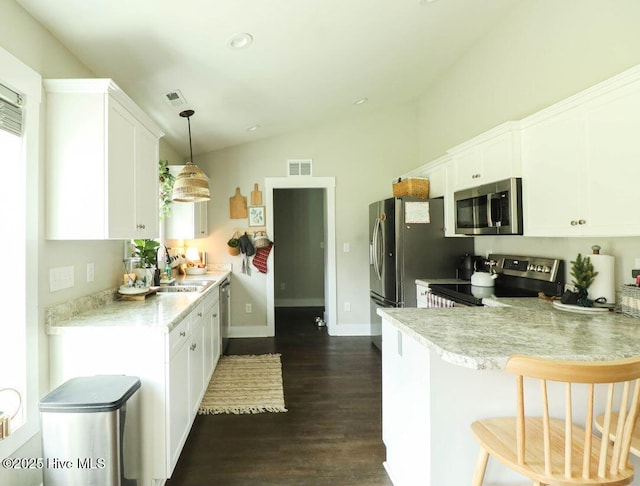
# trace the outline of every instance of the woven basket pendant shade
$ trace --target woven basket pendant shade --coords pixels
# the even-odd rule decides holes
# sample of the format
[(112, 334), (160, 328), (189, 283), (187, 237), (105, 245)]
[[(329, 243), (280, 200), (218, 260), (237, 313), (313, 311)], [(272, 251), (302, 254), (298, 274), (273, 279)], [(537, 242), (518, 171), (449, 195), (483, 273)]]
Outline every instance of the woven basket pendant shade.
[(186, 165), (178, 174), (174, 183), (172, 198), (173, 201), (182, 202), (197, 202), (210, 200), (209, 178), (203, 171), (192, 162), (193, 158), (192, 153), (190, 123), (189, 117), (194, 114), (194, 110), (186, 110), (180, 113), (180, 117), (186, 117), (189, 125), (189, 139), (191, 160)]

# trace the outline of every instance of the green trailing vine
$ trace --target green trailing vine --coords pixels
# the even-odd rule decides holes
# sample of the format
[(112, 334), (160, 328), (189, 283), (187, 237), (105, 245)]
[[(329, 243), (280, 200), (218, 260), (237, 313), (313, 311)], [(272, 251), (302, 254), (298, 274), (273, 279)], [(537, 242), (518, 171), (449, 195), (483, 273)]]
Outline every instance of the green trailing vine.
[(161, 220), (170, 215), (171, 211), (172, 197), (173, 189), (175, 178), (170, 172), (168, 168), (169, 160), (159, 160), (159, 184), (160, 206), (160, 218)]

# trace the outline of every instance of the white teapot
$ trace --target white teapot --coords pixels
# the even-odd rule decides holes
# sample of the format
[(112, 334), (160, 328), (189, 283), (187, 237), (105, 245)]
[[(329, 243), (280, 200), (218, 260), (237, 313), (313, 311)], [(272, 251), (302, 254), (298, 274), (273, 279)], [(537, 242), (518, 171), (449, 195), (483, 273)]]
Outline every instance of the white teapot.
[(478, 287), (493, 287), (495, 283), (495, 279), (497, 278), (498, 274), (494, 273), (482, 272), (477, 272), (477, 271), (472, 274), (471, 279), (471, 285)]

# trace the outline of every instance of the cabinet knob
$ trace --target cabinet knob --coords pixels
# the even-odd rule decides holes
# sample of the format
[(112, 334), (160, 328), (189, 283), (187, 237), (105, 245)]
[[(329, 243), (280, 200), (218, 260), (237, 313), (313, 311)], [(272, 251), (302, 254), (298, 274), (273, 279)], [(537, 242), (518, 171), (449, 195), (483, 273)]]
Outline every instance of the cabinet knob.
[(586, 224), (586, 220), (582, 219), (581, 218), (578, 222), (579, 225), (583, 225)]
[(145, 225), (143, 224), (137, 224), (137, 228), (140, 229), (145, 229)]
[(214, 313), (213, 316), (215, 318), (219, 315), (216, 313)]
[(202, 317), (203, 313), (202, 315), (202, 312), (200, 312), (196, 315), (198, 315), (198, 317)]
[(575, 220), (573, 220), (569, 223), (573, 226), (574, 226), (578, 224), (579, 223)]
[(179, 333), (181, 337), (187, 336), (186, 335), (186, 331), (182, 331)]
[(191, 347), (190, 345), (190, 350), (193, 351), (196, 349), (197, 345), (196, 343), (192, 343)]

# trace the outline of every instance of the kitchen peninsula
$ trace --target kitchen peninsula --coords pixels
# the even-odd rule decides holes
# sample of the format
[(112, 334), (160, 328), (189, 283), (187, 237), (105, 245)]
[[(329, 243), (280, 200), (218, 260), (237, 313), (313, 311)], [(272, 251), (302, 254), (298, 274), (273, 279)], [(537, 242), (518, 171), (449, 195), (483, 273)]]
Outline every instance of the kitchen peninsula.
[[(612, 360), (640, 354), (640, 320), (611, 312), (584, 314), (555, 309), (550, 303), (536, 298), (498, 298), (501, 307), (460, 307), (436, 309), (378, 309), (383, 321), (383, 440), (387, 449), (386, 468), (395, 486), (419, 484), (426, 485), (457, 485), (470, 484), (479, 448), (471, 434), (470, 425), (476, 419), (495, 416), (514, 415), (516, 377), (503, 371), (507, 358), (514, 354), (524, 354), (564, 360)], [(490, 461), (484, 484), (518, 485), (531, 484), (494, 461)], [(535, 413), (540, 410), (536, 396), (527, 396), (527, 406)], [(596, 390), (597, 400), (601, 400), (604, 390)], [(637, 473), (633, 485), (640, 484)], [(579, 406), (574, 414), (577, 418), (581, 411)], [(640, 463), (633, 459), (637, 471)]]
[[(142, 384), (139, 410), (127, 409), (127, 416), (140, 426), (140, 460), (129, 479), (136, 478), (139, 485), (149, 486), (162, 484), (171, 476), (222, 350), (221, 306), (219, 288), (231, 274), (227, 270), (180, 279), (183, 288), (173, 287), (140, 301), (127, 301), (114, 299), (115, 289), (107, 291), (47, 310), (47, 331), (49, 335), (51, 380), (52, 387), (58, 386), (70, 378), (100, 374), (122, 374), (140, 377)], [(180, 291), (191, 285), (198, 291)]]

